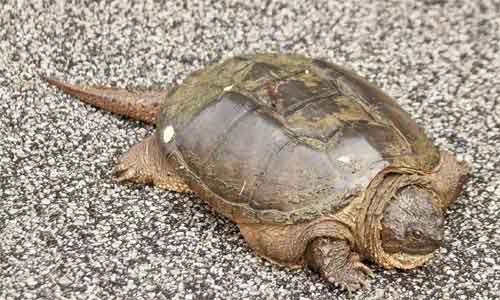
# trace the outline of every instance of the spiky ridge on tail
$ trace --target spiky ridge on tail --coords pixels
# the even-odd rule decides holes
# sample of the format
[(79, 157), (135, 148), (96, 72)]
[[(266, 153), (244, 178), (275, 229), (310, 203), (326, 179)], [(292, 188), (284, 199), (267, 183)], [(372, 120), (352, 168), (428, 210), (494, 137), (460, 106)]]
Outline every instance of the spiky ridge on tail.
[(151, 124), (154, 122), (160, 110), (160, 103), (168, 94), (168, 89), (160, 90), (131, 90), (108, 87), (93, 86), (75, 85), (61, 81), (48, 78), (43, 78), (50, 84), (57, 87), (66, 93), (76, 97), (86, 103), (110, 112), (125, 116)]

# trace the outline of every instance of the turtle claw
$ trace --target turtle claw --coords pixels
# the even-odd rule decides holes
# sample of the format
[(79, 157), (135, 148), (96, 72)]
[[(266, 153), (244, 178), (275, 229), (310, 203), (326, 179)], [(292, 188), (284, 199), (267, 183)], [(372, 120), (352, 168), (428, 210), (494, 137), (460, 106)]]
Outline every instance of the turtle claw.
[(169, 190), (179, 192), (190, 192), (189, 187), (184, 183), (182, 179), (175, 174), (174, 170), (167, 160), (165, 160), (163, 155), (159, 148), (153, 135), (141, 142), (131, 147), (127, 153), (123, 154), (112, 171), (112, 174), (117, 182), (121, 183), (125, 182), (145, 184), (151, 184)]
[(372, 278), (374, 275), (370, 268), (365, 265), (359, 260), (359, 256), (353, 255), (351, 259), (350, 263), (346, 264), (343, 268), (328, 278), (328, 282), (333, 282), (339, 285), (343, 289), (347, 290), (349, 293), (353, 292), (357, 290), (364, 289), (368, 288), (368, 278)]
[(358, 270), (351, 269), (351, 271), (344, 270), (345, 273), (332, 279), (339, 283), (340, 287), (350, 292), (353, 292), (362, 289), (367, 289), (368, 285), (367, 275), (363, 272)]
[(347, 290), (349, 292), (353, 292), (362, 289), (366, 289), (368, 286), (368, 282), (365, 275), (353, 274), (347, 274), (343, 276), (339, 276), (342, 278), (332, 278), (328, 280), (331, 282), (339, 282), (338, 285), (341, 289)]
[(368, 287), (368, 277), (373, 276), (373, 272), (365, 265), (361, 261), (359, 255), (351, 250), (349, 243), (344, 240), (337, 240), (329, 238), (318, 238), (309, 244), (306, 254), (307, 262), (312, 269), (318, 270), (323, 277), (329, 282), (337, 286), (350, 292)]
[(134, 167), (132, 166), (128, 166), (122, 162), (119, 162), (117, 166), (112, 170), (112, 174), (117, 182), (121, 183), (126, 182), (132, 182), (136, 181), (140, 177), (138, 173)]
[(117, 182), (121, 183), (125, 182), (146, 183), (150, 182), (151, 180), (147, 174), (148, 168), (146, 160), (147, 150), (147, 145), (150, 141), (149, 138), (144, 141), (131, 147), (131, 149), (120, 157), (116, 165), (112, 170), (112, 174)]

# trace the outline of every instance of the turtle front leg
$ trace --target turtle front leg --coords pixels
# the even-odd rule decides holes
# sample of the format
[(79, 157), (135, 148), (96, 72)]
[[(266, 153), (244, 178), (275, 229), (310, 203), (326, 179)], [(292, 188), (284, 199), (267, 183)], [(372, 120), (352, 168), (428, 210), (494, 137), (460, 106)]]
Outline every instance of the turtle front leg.
[(133, 146), (119, 159), (118, 163), (114, 169), (113, 174), (119, 182), (131, 182), (155, 185), (165, 189), (177, 192), (189, 192), (191, 191), (181, 178), (175, 174), (175, 169), (167, 157), (161, 150), (159, 145), (154, 135), (148, 137), (141, 142)]
[(306, 262), (310, 268), (320, 273), (320, 275), (328, 281), (351, 291), (367, 287), (367, 276), (372, 276), (373, 274), (369, 268), (361, 262), (358, 254), (351, 251), (350, 247), (347, 241), (323, 237), (319, 237), (312, 241), (307, 248), (305, 258)]

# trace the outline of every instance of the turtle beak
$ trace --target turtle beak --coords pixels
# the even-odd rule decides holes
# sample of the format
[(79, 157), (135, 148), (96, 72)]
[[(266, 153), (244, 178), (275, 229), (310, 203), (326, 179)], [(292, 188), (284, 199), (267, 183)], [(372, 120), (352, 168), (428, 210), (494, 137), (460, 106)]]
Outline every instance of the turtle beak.
[(444, 239), (444, 230), (442, 229), (435, 234), (429, 238), (429, 241), (432, 246), (436, 248), (434, 249), (440, 248), (442, 244)]
[(426, 255), (431, 253), (437, 250), (441, 245), (441, 243), (436, 241), (428, 241), (424, 244), (421, 244), (405, 245), (401, 247), (401, 250), (406, 253), (414, 255)]
[(443, 242), (444, 232), (441, 228), (435, 232), (430, 234), (425, 238), (417, 242), (410, 245), (406, 245), (406, 247), (403, 247), (406, 252), (413, 254), (419, 254), (423, 255), (431, 253), (435, 251), (440, 248)]

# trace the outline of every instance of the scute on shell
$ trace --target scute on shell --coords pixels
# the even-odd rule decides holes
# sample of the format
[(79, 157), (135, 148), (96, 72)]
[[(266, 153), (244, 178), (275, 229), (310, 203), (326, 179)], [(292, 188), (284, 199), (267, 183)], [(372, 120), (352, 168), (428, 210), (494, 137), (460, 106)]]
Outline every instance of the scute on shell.
[(431, 170), (439, 160), (439, 153), (424, 133), (396, 102), (377, 88), (352, 72), (333, 64), (296, 55), (276, 54), (259, 54), (251, 56), (236, 57), (193, 73), (164, 101), (158, 127), (162, 133), (168, 125), (175, 129), (175, 157), (179, 167), (179, 174), (214, 207), (229, 218), (237, 221), (292, 224), (308, 221), (325, 214), (333, 214), (350, 203), (351, 199), (363, 193), (375, 176), (388, 166), (421, 171)]

